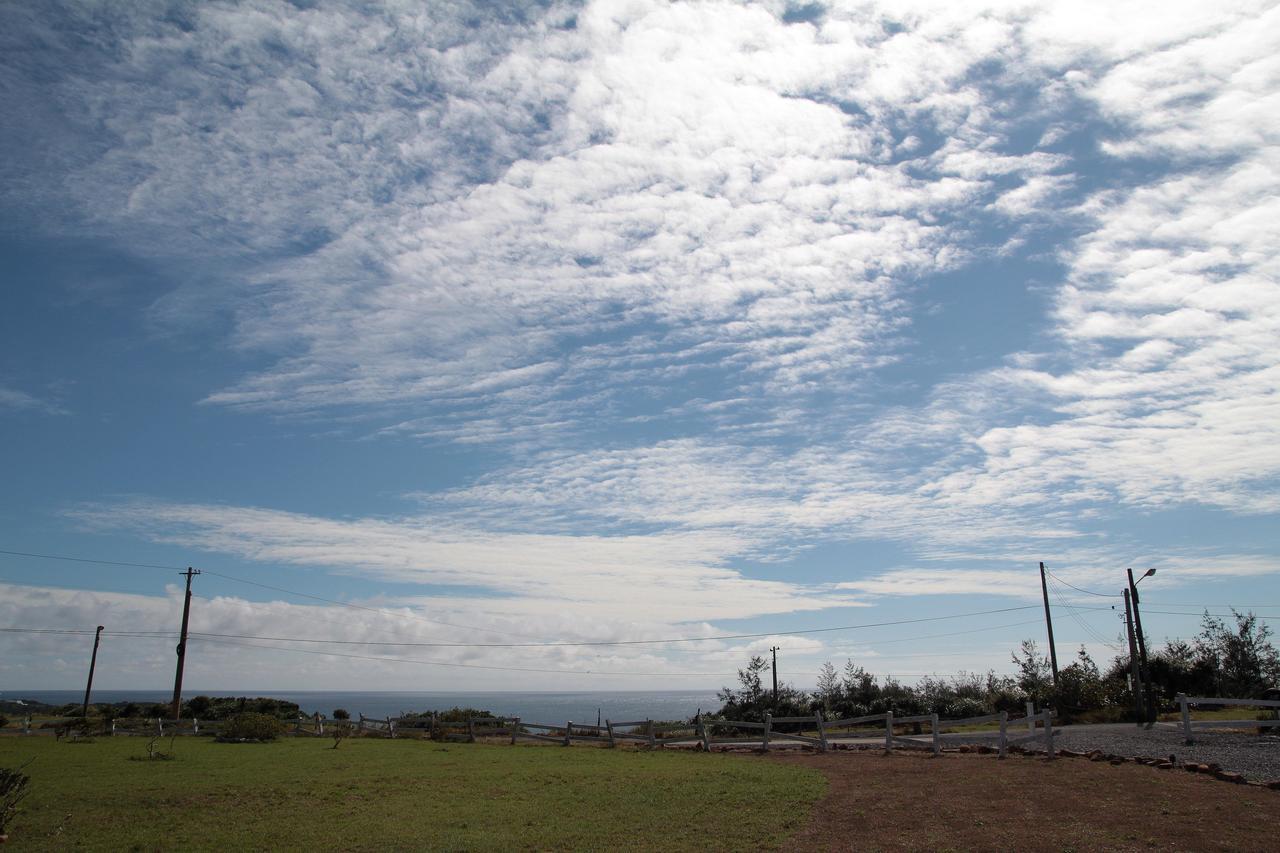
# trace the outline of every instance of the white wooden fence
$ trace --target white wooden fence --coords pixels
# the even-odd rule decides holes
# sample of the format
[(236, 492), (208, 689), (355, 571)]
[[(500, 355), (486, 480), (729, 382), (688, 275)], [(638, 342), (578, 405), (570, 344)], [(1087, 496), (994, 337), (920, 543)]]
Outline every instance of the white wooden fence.
[(1195, 705), (1233, 706), (1272, 708), (1280, 709), (1280, 700), (1239, 699), (1218, 697), (1188, 697), (1179, 693), (1178, 698), (1185, 741), (1189, 745), (1194, 742), (1192, 735), (1193, 729), (1223, 728), (1272, 727), (1280, 726), (1280, 719), (1260, 720), (1192, 720), (1190, 706)]

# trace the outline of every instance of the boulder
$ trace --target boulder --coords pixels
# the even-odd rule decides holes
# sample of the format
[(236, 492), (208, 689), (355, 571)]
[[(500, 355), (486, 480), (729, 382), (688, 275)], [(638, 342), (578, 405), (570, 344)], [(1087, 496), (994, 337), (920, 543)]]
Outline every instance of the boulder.
[(1233, 772), (1219, 770), (1213, 774), (1217, 779), (1237, 784), (1243, 783), (1246, 780), (1242, 774)]

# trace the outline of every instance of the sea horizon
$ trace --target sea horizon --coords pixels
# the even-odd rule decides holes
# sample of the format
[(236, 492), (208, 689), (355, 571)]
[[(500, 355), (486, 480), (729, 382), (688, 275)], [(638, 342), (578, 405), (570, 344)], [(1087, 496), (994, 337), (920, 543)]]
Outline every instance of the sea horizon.
[[(722, 704), (713, 690), (646, 691), (642, 690), (584, 691), (389, 691), (258, 688), (219, 690), (194, 688), (182, 691), (186, 701), (195, 696), (271, 698), (297, 703), (302, 713), (331, 715), (337, 708), (374, 718), (457, 707), (488, 711), (500, 716), (518, 716), (525, 720), (551, 722), (638, 719), (686, 719), (702, 711), (715, 711)], [(164, 703), (172, 698), (172, 690), (94, 689), (90, 703)], [(0, 700), (40, 702), (54, 706), (83, 700), (84, 690), (0, 689)]]

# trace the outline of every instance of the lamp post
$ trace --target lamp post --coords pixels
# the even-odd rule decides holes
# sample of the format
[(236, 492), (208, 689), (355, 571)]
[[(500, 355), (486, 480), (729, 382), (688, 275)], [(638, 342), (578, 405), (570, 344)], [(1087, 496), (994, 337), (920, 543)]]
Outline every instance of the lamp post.
[(1144, 634), (1140, 617), (1139, 598), (1137, 587), (1141, 580), (1155, 575), (1156, 569), (1149, 569), (1135, 581), (1132, 568), (1128, 568), (1127, 572), (1131, 602), (1133, 611), (1134, 623), (1140, 659), (1140, 666), (1141, 678), (1145, 685), (1147, 722), (1150, 724), (1155, 722), (1157, 712), (1153, 686), (1151, 682)]

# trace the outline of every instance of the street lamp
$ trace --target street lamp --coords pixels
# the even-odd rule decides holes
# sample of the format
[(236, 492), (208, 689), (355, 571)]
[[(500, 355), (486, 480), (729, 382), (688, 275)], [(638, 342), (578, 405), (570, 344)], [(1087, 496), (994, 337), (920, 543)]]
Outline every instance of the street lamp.
[(1154, 692), (1149, 670), (1146, 649), (1139, 608), (1139, 598), (1136, 586), (1141, 580), (1154, 575), (1157, 570), (1153, 568), (1149, 569), (1135, 581), (1132, 568), (1127, 570), (1137, 640), (1140, 658), (1140, 676), (1146, 683), (1146, 692), (1147, 720), (1149, 724), (1155, 722), (1156, 712)]

